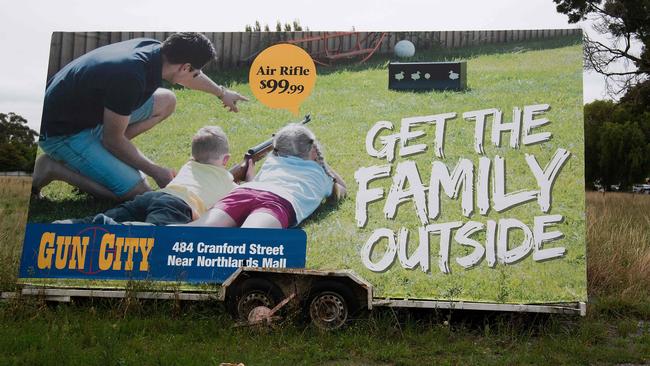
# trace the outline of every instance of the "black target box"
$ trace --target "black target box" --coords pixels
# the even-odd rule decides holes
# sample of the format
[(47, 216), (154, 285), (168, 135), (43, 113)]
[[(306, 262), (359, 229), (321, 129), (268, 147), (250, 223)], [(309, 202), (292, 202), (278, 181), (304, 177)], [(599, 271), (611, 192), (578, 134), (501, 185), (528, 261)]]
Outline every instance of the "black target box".
[(467, 70), (466, 61), (458, 62), (390, 62), (388, 67), (389, 77), (388, 88), (392, 90), (426, 91), (431, 90), (464, 90), (467, 86)]

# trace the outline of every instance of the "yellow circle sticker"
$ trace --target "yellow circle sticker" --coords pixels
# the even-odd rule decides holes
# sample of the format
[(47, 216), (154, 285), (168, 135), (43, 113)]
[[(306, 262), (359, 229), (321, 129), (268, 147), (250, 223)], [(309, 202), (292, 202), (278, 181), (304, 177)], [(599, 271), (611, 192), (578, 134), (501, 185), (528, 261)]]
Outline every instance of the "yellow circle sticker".
[(249, 76), (249, 82), (252, 92), (257, 99), (268, 107), (278, 109), (287, 109), (295, 115), (299, 115), (299, 108), (301, 104), (312, 92), (316, 79), (316, 67), (309, 54), (299, 47), (291, 44), (278, 44), (265, 49), (256, 57), (250, 69)]

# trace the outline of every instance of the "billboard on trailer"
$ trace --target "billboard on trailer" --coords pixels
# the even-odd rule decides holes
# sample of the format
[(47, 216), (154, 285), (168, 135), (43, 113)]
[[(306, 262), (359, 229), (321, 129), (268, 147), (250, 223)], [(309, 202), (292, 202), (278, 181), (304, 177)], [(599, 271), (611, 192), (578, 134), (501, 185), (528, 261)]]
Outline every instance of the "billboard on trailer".
[[(375, 297), (522, 304), (586, 301), (586, 271), (581, 31), (577, 30), (515, 30), (511, 31), (161, 33), (125, 32), (54, 33), (33, 190), (40, 198), (31, 200), (20, 274), (22, 278), (129, 279), (219, 283), (241, 266), (333, 270), (350, 269), (373, 285)], [(415, 54), (399, 58), (393, 45), (404, 40), (413, 43)], [(78, 54), (68, 52), (85, 39), (94, 39)]]

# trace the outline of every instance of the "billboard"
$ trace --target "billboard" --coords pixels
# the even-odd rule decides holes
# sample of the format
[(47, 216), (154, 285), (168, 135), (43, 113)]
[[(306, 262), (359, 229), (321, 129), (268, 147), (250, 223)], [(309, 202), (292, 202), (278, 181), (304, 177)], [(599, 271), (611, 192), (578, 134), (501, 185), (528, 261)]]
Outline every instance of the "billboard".
[[(116, 259), (117, 246), (102, 249), (104, 234), (127, 238), (156, 238), (152, 252), (162, 260), (142, 267), (142, 256), (149, 248), (144, 240), (138, 265), (109, 276), (107, 271), (64, 267), (76, 278), (142, 278), (196, 282), (219, 282), (238, 265), (319, 269), (351, 269), (372, 284), (377, 297), (509, 303), (552, 303), (586, 301), (586, 271), (581, 33), (575, 30), (419, 32), (288, 32), (204, 33), (205, 39), (215, 46), (217, 60), (206, 66), (189, 56), (176, 60), (173, 52), (156, 53), (170, 34), (88, 33), (96, 47), (66, 57), (67, 41), (80, 39), (82, 34), (54, 33), (49, 80), (34, 183), (42, 198), (31, 202), (20, 277), (69, 277), (56, 271), (56, 255), (70, 259), (83, 251), (81, 232), (103, 233), (99, 239), (88, 239), (88, 248), (96, 241), (97, 260)], [(214, 135), (227, 137), (227, 150), (209, 158), (201, 156), (201, 141)], [(74, 84), (107, 57), (120, 57), (84, 85)], [(237, 174), (250, 180), (233, 185), (228, 177), (203, 164), (229, 168), (238, 165)], [(88, 138), (137, 174), (121, 173), (119, 166), (104, 162), (105, 151), (95, 153)], [(197, 245), (233, 248), (230, 253), (214, 252), (207, 266)], [(46, 271), (38, 265), (50, 247), (53, 260)], [(395, 52), (397, 42), (408, 40), (415, 54), (402, 50)], [(284, 126), (302, 119), (308, 129)], [(173, 252), (174, 244), (186, 243), (184, 253)], [(61, 145), (77, 151), (78, 164)], [(53, 233), (51, 244), (43, 243), (43, 233)], [(144, 193), (142, 176), (155, 193)], [(84, 139), (69, 141), (67, 137), (81, 134)], [(148, 66), (134, 71), (137, 61)], [(183, 274), (175, 263), (186, 263)], [(251, 165), (249, 158), (265, 156)], [(203, 126), (219, 126), (217, 133)], [(127, 199), (121, 207), (114, 199)], [(271, 145), (257, 146), (271, 138)], [(77, 118), (96, 115), (95, 120)]]

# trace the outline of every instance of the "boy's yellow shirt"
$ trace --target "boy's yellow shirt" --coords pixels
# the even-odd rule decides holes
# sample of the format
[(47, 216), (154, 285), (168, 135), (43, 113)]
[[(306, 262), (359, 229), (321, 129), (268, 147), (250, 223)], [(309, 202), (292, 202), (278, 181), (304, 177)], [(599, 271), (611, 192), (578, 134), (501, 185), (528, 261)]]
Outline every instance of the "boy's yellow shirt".
[(233, 176), (225, 168), (209, 164), (203, 164), (192, 160), (182, 166), (175, 178), (164, 188), (161, 191), (175, 196), (181, 199), (189, 205), (192, 209), (194, 220), (202, 215), (220, 199), (237, 186), (233, 181)]

